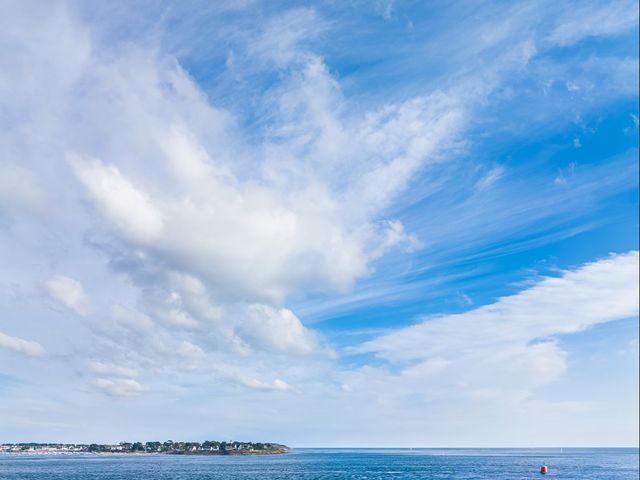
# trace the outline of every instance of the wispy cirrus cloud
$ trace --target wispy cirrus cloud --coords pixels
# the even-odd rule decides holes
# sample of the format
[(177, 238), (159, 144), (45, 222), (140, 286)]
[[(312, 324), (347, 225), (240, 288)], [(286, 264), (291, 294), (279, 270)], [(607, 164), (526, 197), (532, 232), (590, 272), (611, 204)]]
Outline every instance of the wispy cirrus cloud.
[[(94, 237), (114, 270), (127, 276), (140, 292), (136, 309), (116, 308), (114, 333), (134, 326), (148, 330), (153, 359), (175, 344), (178, 351), (201, 352), (186, 363), (191, 366), (201, 363), (211, 346), (242, 356), (258, 350), (308, 354), (323, 350), (315, 336), (283, 303), (291, 296), (306, 292), (348, 292), (356, 282), (371, 275), (371, 264), (395, 248), (407, 251), (438, 242), (437, 227), (416, 235), (397, 220), (385, 214), (425, 168), (446, 164), (465, 144), (463, 136), (472, 116), (512, 72), (518, 72), (541, 52), (533, 32), (518, 33), (518, 25), (532, 10), (521, 8), (499, 35), (484, 35), (477, 54), (491, 53), (495, 61), (467, 75), (463, 68), (454, 81), (426, 93), (366, 109), (351, 110), (338, 79), (310, 42), (331, 26), (314, 9), (301, 9), (273, 16), (258, 33), (239, 36), (239, 44), (253, 47), (234, 51), (234, 73), (251, 75), (274, 68), (281, 72), (281, 81), (265, 91), (258, 108), (270, 115), (261, 126), (263, 138), (249, 149), (240, 147), (244, 137), (230, 112), (209, 102), (192, 77), (170, 57), (144, 57), (134, 48), (120, 47), (115, 57), (96, 55), (105, 47), (65, 9), (60, 7), (42, 38), (54, 34), (58, 25), (67, 25), (67, 35), (93, 46), (78, 48), (73, 68), (58, 60), (62, 51), (50, 51), (63, 96), (75, 91), (72, 87), (90, 81), (93, 85), (66, 103), (56, 103), (60, 115), (69, 119), (83, 111), (102, 112), (91, 117), (109, 143), (108, 149), (101, 142), (74, 142), (74, 138), (94, 138), (90, 130), (76, 124), (60, 150), (82, 190), (77, 193), (90, 213)], [(88, 299), (77, 280), (58, 276), (48, 282), (49, 293), (78, 315), (88, 315)], [(505, 174), (503, 166), (495, 166), (476, 181), (478, 191), (489, 190)], [(473, 196), (468, 202), (477, 219), (486, 205)], [(29, 67), (32, 72), (44, 68), (43, 59)], [(440, 237), (451, 239), (451, 221)], [(109, 320), (95, 329), (101, 333), (112, 324)], [(47, 118), (36, 116), (34, 122), (45, 126)], [(118, 123), (101, 120), (118, 116)], [(491, 25), (477, 26), (486, 33)], [(171, 339), (179, 331), (180, 340)]]
[[(10, 3), (1, 37), (6, 70), (0, 90), (7, 128), (1, 131), (0, 201), (0, 239), (4, 251), (17, 252), (6, 281), (45, 286), (49, 296), (65, 307), (53, 313), (68, 316), (66, 325), (28, 313), (10, 322), (31, 322), (50, 337), (61, 380), (74, 392), (112, 402), (114, 397), (178, 398), (182, 395), (229, 406), (229, 397), (243, 393), (236, 422), (270, 422), (273, 416), (266, 391), (288, 405), (286, 419), (297, 426), (314, 410), (321, 423), (376, 430), (375, 409), (400, 418), (402, 428), (415, 433), (424, 404), (458, 396), (486, 401), (506, 398), (511, 412), (576, 411), (594, 407), (588, 400), (543, 401), (535, 397), (539, 389), (568, 373), (569, 355), (562, 338), (638, 312), (630, 298), (637, 253), (622, 254), (568, 271), (484, 307), (482, 298), (456, 282), (482, 283), (466, 265), (510, 256), (591, 231), (606, 220), (587, 216), (603, 200), (637, 187), (637, 148), (570, 163), (511, 154), (542, 131), (571, 125), (580, 130), (581, 149), (568, 145), (575, 156), (590, 151), (583, 117), (603, 105), (635, 97), (637, 60), (613, 48), (567, 61), (557, 50), (578, 49), (586, 39), (618, 41), (638, 22), (626, 1), (575, 7), (544, 1), (470, 8), (465, 2), (431, 16), (430, 6), (408, 17), (401, 2), (379, 3), (365, 26), (360, 5), (319, 4), (311, 8), (272, 6), (256, 17), (248, 4), (190, 6), (147, 6), (159, 15), (141, 15), (138, 6), (99, 6), (100, 16), (79, 4)], [(37, 357), (40, 344), (4, 335), (0, 345)], [(447, 304), (431, 302), (453, 292), (459, 315), (447, 314)], [(417, 309), (443, 312), (406, 328)], [(428, 421), (454, 418), (446, 407), (435, 405)], [(352, 401), (367, 407), (347, 415)], [(55, 198), (56, 213), (43, 208)], [(555, 136), (548, 149), (562, 150)], [(333, 321), (329, 333), (318, 320)], [(500, 137), (511, 143), (482, 143)], [(381, 324), (367, 328), (373, 314)], [(72, 369), (78, 380), (62, 378)]]
[(630, 1), (622, 1), (618, 2), (597, 2), (577, 4), (567, 8), (557, 20), (557, 24), (546, 40), (562, 47), (573, 45), (586, 38), (593, 37), (605, 37), (618, 35), (634, 28), (638, 23), (638, 12), (637, 3)]
[[(638, 317), (638, 251), (608, 257), (561, 273), (557, 276), (539, 279), (518, 293), (499, 299), (493, 303), (457, 314), (424, 318), (413, 325), (377, 335), (372, 339), (346, 349), (347, 356), (374, 355), (379, 361), (343, 370), (336, 377), (336, 388), (342, 392), (328, 395), (326, 408), (331, 412), (338, 412), (349, 405), (359, 405), (358, 424), (365, 425), (372, 421), (389, 422), (388, 431), (394, 432), (392, 425), (409, 425), (413, 423), (438, 431), (437, 445), (447, 442), (456, 417), (473, 412), (464, 423), (471, 421), (475, 428), (490, 428), (494, 438), (529, 445), (532, 440), (512, 431), (515, 425), (528, 422), (529, 415), (539, 415), (545, 425), (560, 414), (575, 420), (603, 408), (598, 402), (544, 400), (538, 395), (547, 385), (557, 383), (569, 370), (569, 354), (563, 346), (567, 336), (588, 330), (602, 324)], [(334, 413), (331, 421), (340, 424), (350, 420)], [(408, 440), (401, 434), (390, 433), (398, 444)], [(345, 433), (347, 438), (367, 438), (355, 433)], [(531, 434), (541, 442), (545, 434), (537, 432)]]
[[(496, 303), (478, 308), (465, 313), (427, 319), (422, 323), (379, 337), (352, 349), (354, 353), (372, 352), (390, 362), (400, 364), (436, 360), (446, 363), (460, 361), (469, 355), (469, 366), (482, 358), (492, 358), (510, 368), (518, 361), (500, 357), (504, 354), (520, 352), (524, 363), (533, 366), (537, 357), (542, 361), (540, 372), (528, 376), (535, 382), (545, 379), (544, 371), (554, 378), (563, 371), (563, 356), (549, 339), (561, 335), (579, 332), (601, 323), (638, 316), (638, 252), (632, 252), (623, 255), (615, 255), (564, 273), (560, 277), (546, 278), (518, 294), (500, 299)], [(494, 376), (499, 368), (495, 365), (490, 368), (478, 367)], [(559, 367), (547, 371), (545, 366), (547, 361)]]

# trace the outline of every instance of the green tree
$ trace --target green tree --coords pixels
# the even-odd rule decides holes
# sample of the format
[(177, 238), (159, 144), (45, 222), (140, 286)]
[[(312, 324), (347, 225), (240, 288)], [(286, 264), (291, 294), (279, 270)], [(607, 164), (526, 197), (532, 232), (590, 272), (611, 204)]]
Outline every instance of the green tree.
[(155, 442), (146, 442), (145, 445), (145, 451), (152, 452), (156, 452), (160, 450), (162, 444), (157, 441), (153, 441)]
[(144, 451), (144, 445), (140, 442), (135, 442), (131, 447), (131, 451)]

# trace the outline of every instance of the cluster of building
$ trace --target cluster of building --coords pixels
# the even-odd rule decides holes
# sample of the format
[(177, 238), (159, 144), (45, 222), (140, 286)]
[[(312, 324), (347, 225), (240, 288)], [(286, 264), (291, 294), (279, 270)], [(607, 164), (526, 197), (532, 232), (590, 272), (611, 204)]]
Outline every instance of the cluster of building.
[(229, 441), (182, 442), (174, 442), (170, 440), (164, 442), (136, 442), (132, 443), (124, 442), (117, 444), (70, 444), (48, 443), (16, 443), (0, 444), (0, 453), (47, 454), (100, 453), (153, 453), (176, 454), (249, 454), (284, 453), (288, 451), (288, 447), (279, 444)]
[(66, 444), (48, 444), (26, 443), (19, 443), (15, 444), (0, 444), (0, 453), (77, 453), (88, 452), (86, 445)]

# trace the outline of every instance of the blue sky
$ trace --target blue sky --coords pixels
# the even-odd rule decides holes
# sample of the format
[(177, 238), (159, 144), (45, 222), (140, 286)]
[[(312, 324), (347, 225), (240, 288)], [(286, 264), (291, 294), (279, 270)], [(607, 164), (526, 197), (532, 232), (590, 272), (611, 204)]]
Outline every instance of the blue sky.
[(293, 3), (248, 1), (222, 2), (6, 2), (0, 30), (0, 125), (0, 441), (101, 441), (227, 438), (282, 442), (295, 446), (626, 446), (638, 444), (638, 11), (637, 2), (422, 2), (398, 1)]

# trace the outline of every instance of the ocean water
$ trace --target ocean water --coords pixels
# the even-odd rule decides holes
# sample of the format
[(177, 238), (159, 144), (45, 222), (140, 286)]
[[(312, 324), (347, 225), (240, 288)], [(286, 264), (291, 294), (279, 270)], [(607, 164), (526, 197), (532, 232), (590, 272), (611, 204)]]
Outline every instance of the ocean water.
[[(576, 479), (637, 480), (639, 476), (639, 449), (563, 449), (492, 449), (295, 449), (289, 454), (265, 456), (173, 456), (169, 455), (123, 456), (79, 455), (75, 456), (11, 455), (0, 455), (0, 480), (132, 480), (141, 479), (168, 480), (205, 479), (228, 480), (282, 480), (287, 479), (316, 480), (376, 480), (457, 479), (461, 480), (482, 479)], [(544, 464), (549, 465), (550, 473), (545, 476), (539, 475), (539, 467)]]

